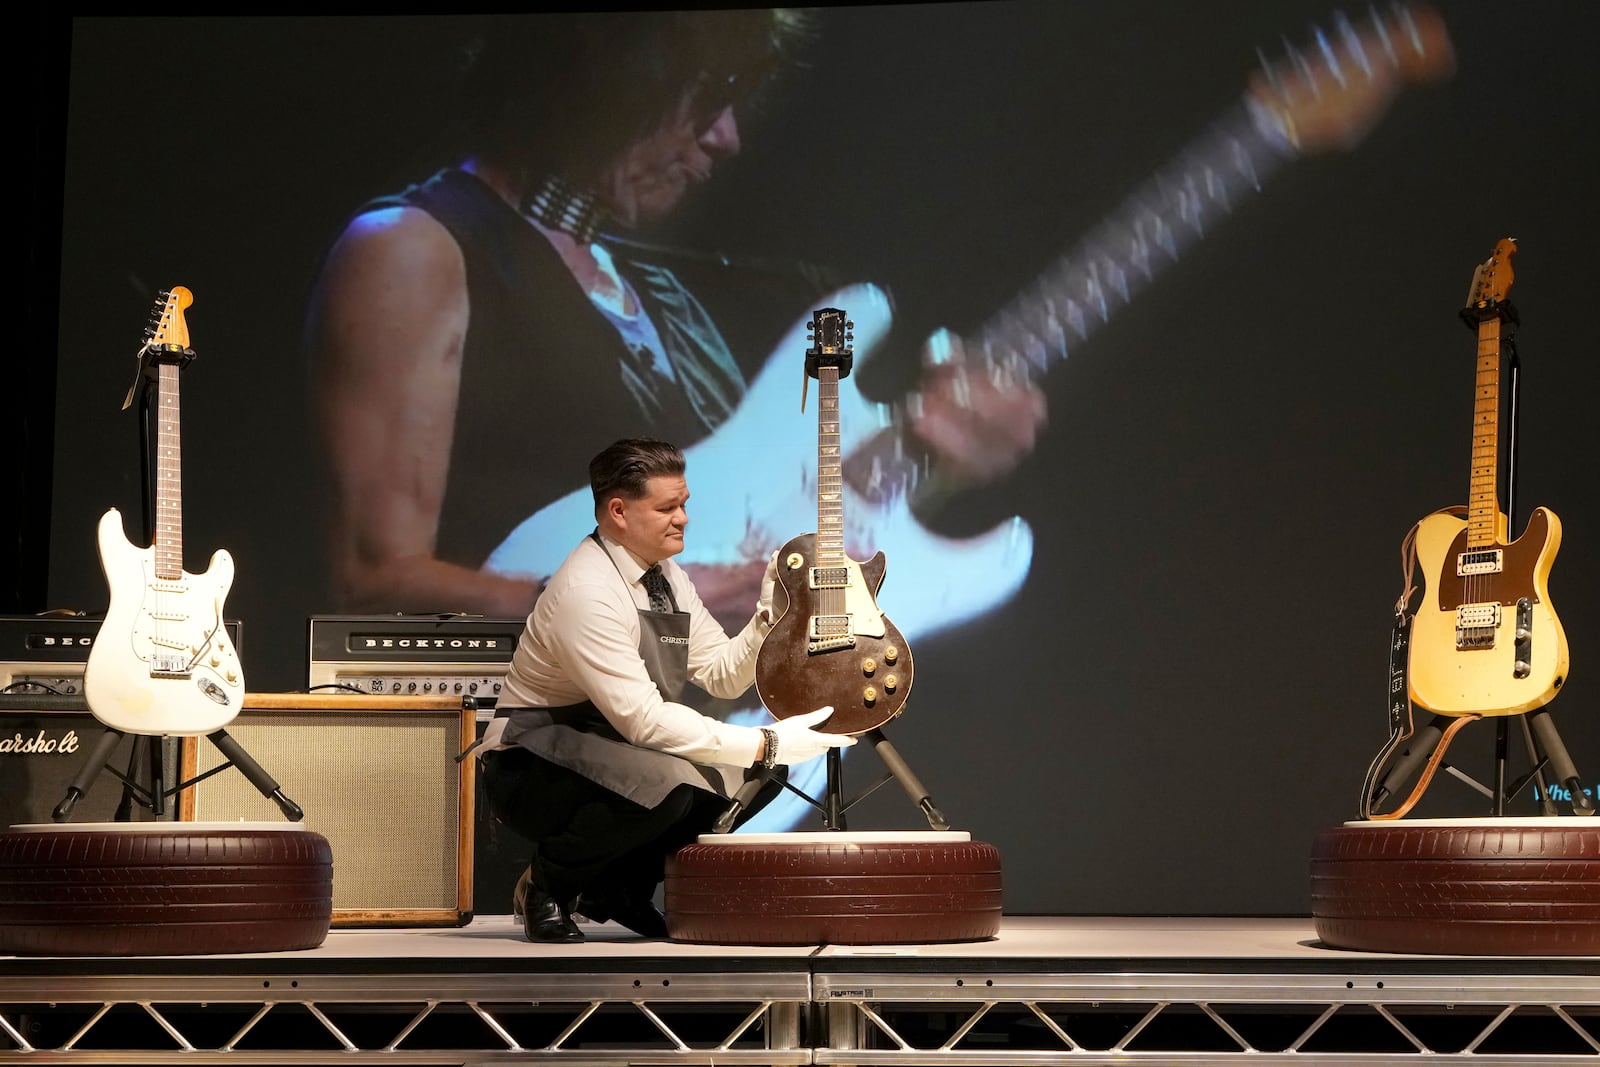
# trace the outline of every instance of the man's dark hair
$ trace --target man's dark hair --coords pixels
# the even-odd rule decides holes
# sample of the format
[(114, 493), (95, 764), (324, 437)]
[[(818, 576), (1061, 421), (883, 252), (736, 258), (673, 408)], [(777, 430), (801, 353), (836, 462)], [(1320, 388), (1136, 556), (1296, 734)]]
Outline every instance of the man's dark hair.
[(467, 46), (464, 98), (471, 148), (505, 163), (556, 176), (578, 186), (637, 137), (655, 127), (689, 90), (697, 94), (696, 106), (712, 114), (728, 104), (746, 104), (787, 64), (793, 62), (811, 33), (811, 17), (805, 9), (759, 8), (673, 11), (613, 11), (486, 17)]
[(655, 476), (683, 476), (686, 467), (684, 455), (675, 445), (652, 438), (632, 438), (617, 441), (596, 455), (590, 462), (589, 473), (597, 515), (607, 500), (616, 497), (633, 500), (644, 497), (648, 480)]

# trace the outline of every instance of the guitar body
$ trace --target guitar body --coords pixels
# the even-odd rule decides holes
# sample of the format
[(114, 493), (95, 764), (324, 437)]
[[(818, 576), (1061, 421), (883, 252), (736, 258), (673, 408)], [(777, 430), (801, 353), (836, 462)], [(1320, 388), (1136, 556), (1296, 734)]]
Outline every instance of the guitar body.
[(855, 735), (877, 728), (902, 713), (913, 680), (913, 655), (903, 635), (878, 607), (876, 597), (884, 577), (885, 557), (881, 551), (865, 562), (846, 561), (847, 581), (843, 598), (851, 622), (848, 634), (819, 640), (813, 620), (829, 616), (810, 577), (817, 564), (815, 533), (798, 535), (783, 546), (778, 555), (778, 582), (788, 602), (758, 652), (756, 674), (758, 695), (772, 716), (782, 719), (832, 705), (835, 713), (817, 728), (827, 732)]
[[(1535, 509), (1522, 535), (1513, 543), (1498, 546), (1502, 562), (1499, 572), (1462, 577), (1457, 574), (1458, 559), (1467, 551), (1467, 521), (1450, 511), (1431, 514), (1419, 524), (1416, 540), (1417, 560), (1430, 586), (1412, 624), (1408, 679), (1413, 701), (1439, 715), (1510, 715), (1530, 711), (1551, 701), (1565, 681), (1569, 667), (1567, 640), (1549, 599), (1547, 581), (1561, 538), (1561, 521), (1546, 508)], [(1456, 630), (1464, 608), (1476, 624), (1465, 648)], [(1527, 634), (1521, 648), (1518, 642), (1519, 628)], [(1519, 659), (1527, 663), (1526, 671), (1518, 668)]]
[(125, 537), (120, 512), (114, 507), (104, 514), (98, 528), (99, 555), (109, 588), (109, 607), (85, 666), (85, 698), (96, 719), (114, 729), (133, 734), (195, 736), (208, 734), (230, 723), (243, 704), (245, 690), (241, 664), (224, 625), (223, 604), (234, 577), (234, 562), (226, 549), (215, 552), (204, 575), (184, 572), (178, 580), (158, 578), (153, 549), (138, 549)]

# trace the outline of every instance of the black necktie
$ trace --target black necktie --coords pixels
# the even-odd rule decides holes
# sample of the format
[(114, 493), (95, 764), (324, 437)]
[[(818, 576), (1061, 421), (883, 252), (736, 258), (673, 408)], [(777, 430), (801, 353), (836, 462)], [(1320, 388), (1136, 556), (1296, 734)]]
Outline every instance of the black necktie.
[(651, 610), (658, 612), (670, 612), (669, 585), (657, 563), (645, 571), (642, 580), (649, 597)]

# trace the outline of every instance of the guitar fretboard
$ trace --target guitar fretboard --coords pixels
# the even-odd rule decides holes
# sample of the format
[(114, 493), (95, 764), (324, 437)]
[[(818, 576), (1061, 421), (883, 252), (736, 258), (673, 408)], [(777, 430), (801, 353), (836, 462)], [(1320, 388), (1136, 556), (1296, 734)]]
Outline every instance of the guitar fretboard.
[[(1267, 110), (1244, 101), (1122, 202), (1119, 208), (1026, 289), (965, 338), (966, 359), (976, 373), (1001, 373), (1025, 380), (1048, 371), (1099, 328), (1222, 219), (1262, 188), (1263, 181), (1297, 153), (1278, 121)], [(905, 438), (903, 404), (889, 427), (851, 454), (850, 483), (869, 498), (879, 501), (914, 492), (929, 474), (930, 458)]]
[(1478, 325), (1477, 363), (1468, 512), (1467, 545), (1471, 548), (1490, 546), (1500, 542), (1498, 486), (1501, 344), (1501, 320), (1499, 314), (1489, 314)]
[(156, 574), (163, 579), (175, 580), (182, 577), (183, 560), (179, 368), (175, 363), (163, 362), (158, 365), (155, 509), (155, 527), (152, 552)]
[(845, 561), (840, 440), (839, 394), (839, 372), (837, 366), (820, 366), (818, 372), (817, 517), (817, 566), (841, 566)]

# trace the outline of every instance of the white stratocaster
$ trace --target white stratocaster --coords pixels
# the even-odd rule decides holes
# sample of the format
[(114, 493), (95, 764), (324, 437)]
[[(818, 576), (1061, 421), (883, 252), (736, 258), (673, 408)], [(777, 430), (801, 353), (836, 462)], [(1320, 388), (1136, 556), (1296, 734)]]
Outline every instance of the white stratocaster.
[[(1055, 366), (1185, 250), (1258, 190), (1276, 168), (1301, 153), (1353, 147), (1404, 84), (1443, 77), (1454, 63), (1445, 27), (1432, 9), (1399, 7), (1360, 25), (1341, 20), (1307, 48), (1259, 72), (1242, 102), (1131, 196), (1118, 211), (962, 343), (968, 372), (1028, 380)], [(983, 616), (1010, 600), (1029, 574), (1033, 534), (1020, 516), (970, 538), (943, 538), (922, 526), (909, 508), (911, 493), (925, 491), (930, 460), (905, 435), (903, 413), (846, 390), (840, 397), (847, 553), (857, 559), (883, 549), (896, 560), (897, 573), (917, 576), (894, 587), (894, 616), (910, 641)], [(686, 453), (691, 478), (709, 491), (696, 499), (693, 533), (679, 563), (721, 565), (764, 561), (795, 530), (809, 529), (815, 517), (816, 451), (803, 420), (794, 419), (796, 374), (792, 353), (805, 348), (809, 308), (785, 334), (729, 420)], [(577, 536), (593, 525), (592, 493), (581, 486), (520, 523), (488, 557), (485, 570), (544, 577), (558, 568)], [(868, 283), (836, 290), (816, 304), (851, 309), (857, 368), (863, 367), (889, 332), (893, 310), (886, 292)]]
[(85, 698), (94, 717), (112, 729), (135, 734), (193, 736), (210, 734), (232, 721), (242, 706), (245, 692), (242, 667), (224, 625), (223, 604), (234, 577), (234, 562), (226, 550), (215, 551), (205, 574), (191, 574), (183, 570), (179, 409), (180, 367), (192, 357), (183, 312), (194, 301), (189, 290), (180, 286), (160, 295), (140, 355), (140, 374), (153, 373), (156, 381), (155, 532), (152, 546), (140, 550), (126, 538), (119, 510), (109, 508), (98, 525), (99, 555), (109, 588), (109, 606), (85, 667)]

